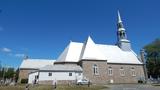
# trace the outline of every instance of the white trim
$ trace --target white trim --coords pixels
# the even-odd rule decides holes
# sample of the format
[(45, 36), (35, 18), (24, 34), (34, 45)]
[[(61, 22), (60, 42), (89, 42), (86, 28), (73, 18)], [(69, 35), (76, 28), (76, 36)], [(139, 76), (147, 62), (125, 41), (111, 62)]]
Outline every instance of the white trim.
[(125, 76), (125, 71), (123, 67), (121, 67), (119, 71), (120, 71), (120, 76)]
[(109, 67), (108, 70), (108, 75), (111, 76), (113, 75), (113, 71), (112, 67)]

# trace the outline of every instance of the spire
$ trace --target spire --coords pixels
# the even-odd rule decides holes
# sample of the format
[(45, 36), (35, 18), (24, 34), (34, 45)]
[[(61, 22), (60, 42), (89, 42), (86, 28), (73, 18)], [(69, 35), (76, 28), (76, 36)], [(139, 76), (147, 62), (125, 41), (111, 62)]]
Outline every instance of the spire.
[(118, 41), (122, 39), (127, 39), (127, 35), (126, 34), (125, 29), (122, 22), (119, 10), (118, 11), (118, 18), (117, 29), (118, 29), (117, 33), (118, 37)]
[(118, 23), (121, 23), (122, 22), (121, 17), (118, 9)]
[(117, 25), (118, 31), (122, 31), (123, 30), (124, 32), (125, 29), (122, 22), (119, 10), (118, 11), (118, 24)]
[(127, 39), (127, 35), (124, 27), (122, 22), (119, 10), (118, 10), (117, 14), (118, 12), (117, 17), (118, 21), (117, 19), (118, 23), (117, 21), (117, 44), (121, 49), (125, 51), (129, 51), (131, 47), (130, 45), (130, 41), (128, 40)]

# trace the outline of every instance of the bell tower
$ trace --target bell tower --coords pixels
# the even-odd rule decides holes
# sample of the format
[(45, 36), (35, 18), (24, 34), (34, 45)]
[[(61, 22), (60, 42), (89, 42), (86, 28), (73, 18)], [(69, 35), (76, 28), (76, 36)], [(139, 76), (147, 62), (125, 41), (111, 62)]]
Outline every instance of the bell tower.
[(127, 36), (126, 31), (123, 25), (119, 11), (118, 12), (118, 17), (117, 30), (117, 45), (124, 51), (130, 51), (131, 50), (131, 46), (130, 42), (127, 38)]

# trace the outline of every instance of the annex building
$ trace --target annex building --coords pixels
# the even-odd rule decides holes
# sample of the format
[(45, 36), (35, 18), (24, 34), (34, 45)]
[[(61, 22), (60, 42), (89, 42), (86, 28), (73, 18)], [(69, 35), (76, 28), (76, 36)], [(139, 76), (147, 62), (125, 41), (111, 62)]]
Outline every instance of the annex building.
[[(117, 35), (117, 41), (115, 45), (97, 44), (96, 44), (89, 35), (88, 39), (83, 43), (79, 42), (73, 42), (71, 41), (61, 54), (58, 59), (53, 61), (49, 61), (47, 65), (43, 65), (43, 63), (41, 63), (43, 67), (36, 67), (36, 69), (32, 68), (32, 70), (28, 70), (29, 67), (21, 68), (21, 67), (25, 66), (24, 62), (27, 62), (27, 60), (23, 61), (20, 67), (20, 74), (27, 77), (24, 78), (28, 78), (28, 83), (32, 83), (35, 82), (41, 84), (51, 83), (54, 81), (58, 83), (59, 84), (71, 83), (75, 83), (78, 79), (80, 79), (84, 78), (89, 80), (93, 83), (97, 84), (118, 83), (138, 83), (138, 80), (144, 80), (145, 78), (145, 72), (143, 60), (143, 52), (140, 59), (132, 49), (130, 40), (128, 40), (125, 28), (124, 27), (121, 20), (120, 13), (118, 12)], [(32, 65), (34, 66), (34, 67), (38, 65), (36, 64)], [(36, 63), (38, 63), (42, 62), (40, 61)]]

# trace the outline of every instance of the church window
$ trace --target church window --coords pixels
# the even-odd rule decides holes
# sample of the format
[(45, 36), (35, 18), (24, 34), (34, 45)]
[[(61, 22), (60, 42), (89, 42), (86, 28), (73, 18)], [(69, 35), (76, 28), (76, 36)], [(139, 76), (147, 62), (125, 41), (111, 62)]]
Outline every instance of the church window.
[(50, 72), (49, 71), (48, 76), (52, 76), (52, 73)]
[(125, 72), (123, 67), (121, 67), (120, 70), (120, 76), (125, 76)]
[(109, 67), (108, 70), (108, 75), (111, 76), (113, 75), (113, 72), (112, 67)]
[(72, 76), (72, 73), (69, 73), (69, 76)]
[(132, 76), (136, 76), (135, 68), (133, 66), (131, 69), (131, 74)]
[(95, 63), (93, 66), (93, 71), (94, 75), (98, 75), (99, 74), (98, 67)]

